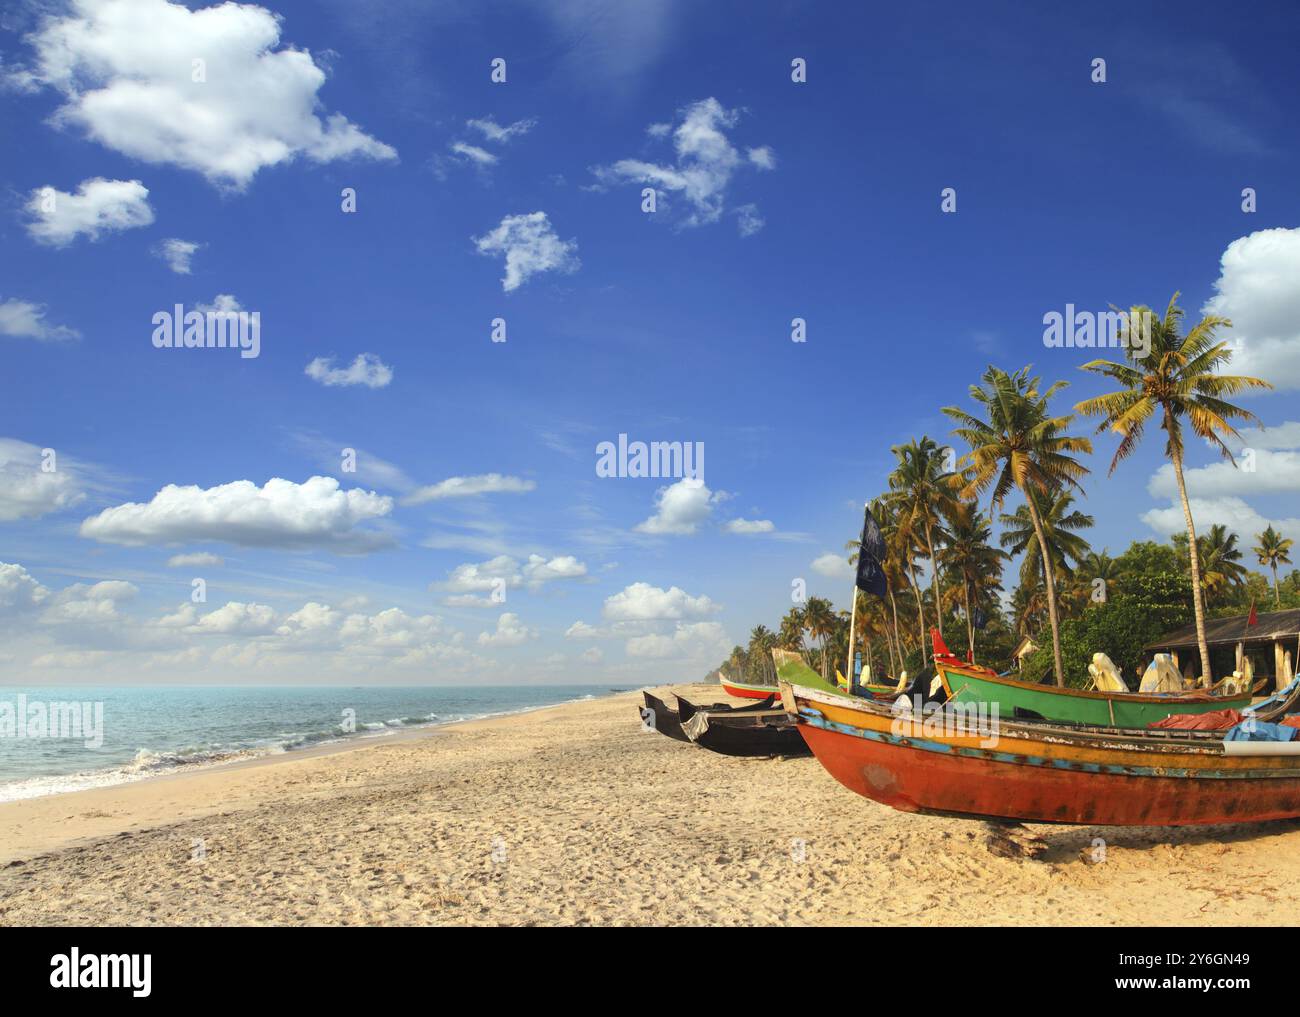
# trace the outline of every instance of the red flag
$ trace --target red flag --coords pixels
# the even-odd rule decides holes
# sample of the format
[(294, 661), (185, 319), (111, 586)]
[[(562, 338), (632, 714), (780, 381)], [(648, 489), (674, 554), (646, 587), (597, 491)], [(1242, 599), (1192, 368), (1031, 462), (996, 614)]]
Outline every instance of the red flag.
[(1258, 619), (1254, 599), (1252, 601), (1248, 617), (1246, 622), (1246, 626), (1249, 627), (1258, 625)]

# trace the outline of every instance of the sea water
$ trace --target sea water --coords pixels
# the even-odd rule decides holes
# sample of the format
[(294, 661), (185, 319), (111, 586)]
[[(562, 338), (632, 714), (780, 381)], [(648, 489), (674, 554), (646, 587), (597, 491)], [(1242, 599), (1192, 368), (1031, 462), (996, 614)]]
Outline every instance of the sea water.
[[(389, 687), (122, 687), (90, 686), (0, 687), (0, 802), (127, 782), (191, 767), (206, 766), (354, 739), (381, 738), (399, 731), (521, 711), (608, 694), (608, 687), (561, 686)], [(80, 717), (102, 716), (100, 731), (77, 730), (74, 737), (55, 719), (70, 717), (74, 703)]]

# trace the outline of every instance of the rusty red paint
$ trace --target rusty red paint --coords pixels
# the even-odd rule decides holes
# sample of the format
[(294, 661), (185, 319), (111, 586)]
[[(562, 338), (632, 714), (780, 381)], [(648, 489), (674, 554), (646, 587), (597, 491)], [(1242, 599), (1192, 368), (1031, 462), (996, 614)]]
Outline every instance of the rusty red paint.
[(894, 742), (865, 739), (803, 723), (798, 728), (824, 768), (850, 790), (903, 811), (1003, 818), (1034, 822), (1110, 825), (1188, 825), (1263, 821), (1300, 816), (1300, 776), (1252, 780), (1121, 775), (1062, 769), (929, 751)]

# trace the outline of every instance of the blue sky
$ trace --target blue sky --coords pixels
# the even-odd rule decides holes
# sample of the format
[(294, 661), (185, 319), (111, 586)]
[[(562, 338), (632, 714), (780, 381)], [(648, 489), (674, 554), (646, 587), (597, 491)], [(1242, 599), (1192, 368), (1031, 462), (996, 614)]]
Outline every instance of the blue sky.
[[(893, 444), (924, 433), (947, 440), (941, 406), (960, 402), (988, 362), (1071, 380), (1067, 404), (1099, 390), (1077, 369), (1094, 351), (1044, 348), (1042, 317), (1052, 310), (1165, 303), (1176, 289), (1191, 317), (1208, 305), (1234, 319), (1239, 367), (1279, 386), (1249, 403), (1265, 422), (1253, 474), (1222, 469), (1199, 447), (1188, 462), (1199, 523), (1230, 522), (1248, 538), (1267, 521), (1300, 532), (1300, 424), (1288, 404), (1300, 382), (1300, 193), (1296, 185), (1299, 15), (1287, 5), (1242, 5), (1229, 16), (1172, 5), (1097, 4), (1080, 13), (940, 3), (851, 13), (843, 4), (624, 2), (294, 4), (189, 9), (161, 0), (21, 4), (0, 22), (3, 213), (0, 218), (0, 681), (653, 681), (695, 677), (789, 607), (792, 580), (845, 603), (850, 579), (825, 559), (859, 529), (861, 502), (883, 490)], [(1113, 479), (1104, 476), (1114, 442), (1102, 436), (1087, 486), (1094, 545), (1114, 550), (1179, 526), (1155, 434)], [(240, 308), (261, 315), (260, 352), (154, 348), (152, 316), (175, 306)], [(704, 488), (595, 474), (595, 446), (623, 434), (643, 440), (704, 443)], [(807, 320), (807, 342), (790, 341), (794, 317)], [(956, 213), (941, 212), (940, 192), (956, 189)], [(657, 188), (657, 211), (641, 211), (646, 186)], [(494, 318), (506, 319), (506, 342), (490, 341)], [(806, 60), (806, 82), (791, 81), (792, 59)], [(357, 451), (356, 473), (342, 471), (343, 448)], [(506, 82), (491, 81), (493, 59), (505, 59)]]

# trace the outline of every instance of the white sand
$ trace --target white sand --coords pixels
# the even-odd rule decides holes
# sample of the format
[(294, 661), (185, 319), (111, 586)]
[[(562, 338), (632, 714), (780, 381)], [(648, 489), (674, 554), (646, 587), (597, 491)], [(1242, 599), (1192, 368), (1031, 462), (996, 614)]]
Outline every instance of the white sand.
[[(1300, 902), (1300, 822), (1187, 830), (1033, 827), (1049, 849), (1037, 861), (990, 852), (988, 827), (979, 822), (905, 815), (861, 798), (838, 785), (813, 758), (762, 760), (728, 758), (642, 730), (636, 712), (640, 694), (626, 694), (329, 751), (279, 757), (119, 786), (0, 805), (0, 924), (819, 924), (1280, 924), (1294, 921)], [(1091, 865), (1082, 858), (1098, 836), (1106, 839), (1106, 861)], [(196, 839), (205, 845), (206, 861), (192, 860)]]

